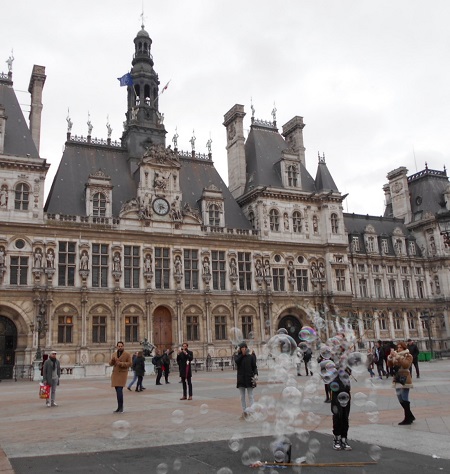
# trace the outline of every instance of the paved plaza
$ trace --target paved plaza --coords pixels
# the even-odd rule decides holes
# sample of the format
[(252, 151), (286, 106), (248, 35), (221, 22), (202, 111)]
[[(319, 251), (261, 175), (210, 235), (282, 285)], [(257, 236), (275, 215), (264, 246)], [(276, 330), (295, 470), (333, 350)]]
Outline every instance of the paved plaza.
[[(305, 456), (313, 463), (360, 462), (368, 464), (362, 467), (321, 467), (320, 472), (382, 472), (386, 473), (421, 472), (450, 472), (450, 362), (446, 360), (421, 363), (421, 378), (414, 381), (415, 388), (411, 392), (411, 406), (417, 420), (410, 426), (397, 426), (403, 415), (389, 380), (368, 379), (366, 373), (357, 374), (358, 381), (353, 381), (349, 439), (354, 449), (350, 452), (334, 452), (331, 447), (331, 416), (329, 404), (324, 403), (323, 386), (314, 392), (314, 377), (300, 376), (295, 379), (303, 396), (301, 408), (304, 415), (293, 424), (283, 419), (289, 415), (269, 401), (283, 402), (285, 384), (268, 369), (261, 369), (255, 400), (266, 408), (247, 421), (238, 420), (241, 412), (235, 372), (231, 370), (193, 373), (194, 396), (192, 401), (180, 401), (181, 387), (175, 372), (171, 374), (171, 384), (156, 386), (154, 376), (144, 377), (145, 392), (125, 391), (125, 413), (121, 415), (111, 413), (116, 408), (115, 393), (108, 378), (72, 380), (66, 375), (57, 391), (58, 407), (48, 408), (38, 399), (38, 382), (3, 380), (0, 386), (2, 401), (0, 432), (0, 473), (94, 472), (99, 473), (144, 471), (159, 474), (176, 472), (233, 474), (262, 471), (248, 466), (248, 462), (258, 456), (263, 461), (274, 461), (270, 446), (274, 433), (285, 430), (292, 443), (292, 461)], [(320, 468), (288, 466), (283, 472), (318, 472)], [(277, 472), (281, 469), (266, 468), (263, 472)]]

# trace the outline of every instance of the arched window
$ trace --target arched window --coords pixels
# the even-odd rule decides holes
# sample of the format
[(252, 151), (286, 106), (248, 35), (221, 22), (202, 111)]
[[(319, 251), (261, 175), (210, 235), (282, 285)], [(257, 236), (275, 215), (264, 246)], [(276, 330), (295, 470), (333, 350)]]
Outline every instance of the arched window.
[(292, 215), (293, 227), (294, 234), (295, 233), (301, 233), (302, 231), (302, 214), (298, 211), (294, 211)]
[(271, 209), (269, 214), (270, 226), (270, 230), (275, 231), (279, 231), (279, 212), (275, 209)]
[(288, 186), (297, 187), (298, 180), (297, 179), (298, 174), (297, 167), (293, 165), (289, 165), (291, 166), (288, 166)]
[(393, 317), (394, 329), (397, 330), (401, 330), (402, 328), (402, 317), (400, 313), (396, 311), (395, 313), (394, 311)]
[(337, 214), (333, 213), (330, 218), (331, 222), (331, 230), (333, 234), (337, 234), (338, 232), (338, 218)]
[(16, 186), (15, 191), (15, 210), (28, 210), (29, 202), (29, 187), (27, 184), (21, 183)]
[(380, 330), (387, 330), (387, 317), (385, 313), (381, 313), (379, 317), (379, 324)]
[(106, 198), (104, 194), (99, 192), (93, 195), (93, 216), (100, 217), (104, 217), (106, 214)]
[(414, 313), (410, 312), (408, 312), (407, 315), (408, 327), (410, 330), (414, 330), (416, 329), (416, 325)]
[(215, 204), (211, 204), (209, 207), (208, 211), (209, 223), (210, 226), (216, 227), (220, 226), (220, 211), (219, 206)]

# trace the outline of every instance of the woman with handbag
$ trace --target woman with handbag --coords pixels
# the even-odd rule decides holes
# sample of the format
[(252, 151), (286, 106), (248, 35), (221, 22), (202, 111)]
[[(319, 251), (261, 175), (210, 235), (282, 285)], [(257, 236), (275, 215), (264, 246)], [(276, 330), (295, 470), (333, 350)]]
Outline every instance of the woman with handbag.
[(405, 342), (399, 342), (397, 345), (397, 352), (392, 348), (387, 359), (388, 367), (392, 368), (394, 373), (393, 380), (393, 387), (395, 388), (397, 397), (404, 410), (404, 420), (397, 424), (402, 425), (408, 425), (412, 424), (415, 418), (410, 409), (409, 392), (410, 388), (413, 388), (411, 375), (409, 370), (413, 361), (413, 358), (409, 351)]

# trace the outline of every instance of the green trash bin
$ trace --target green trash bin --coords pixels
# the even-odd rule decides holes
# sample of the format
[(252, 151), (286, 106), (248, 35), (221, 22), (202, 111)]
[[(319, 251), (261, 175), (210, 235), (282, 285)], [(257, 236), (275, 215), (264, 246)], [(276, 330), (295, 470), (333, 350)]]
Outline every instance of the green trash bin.
[(427, 352), (420, 352), (418, 358), (419, 362), (430, 361), (431, 359), (431, 352), (429, 351), (425, 351)]

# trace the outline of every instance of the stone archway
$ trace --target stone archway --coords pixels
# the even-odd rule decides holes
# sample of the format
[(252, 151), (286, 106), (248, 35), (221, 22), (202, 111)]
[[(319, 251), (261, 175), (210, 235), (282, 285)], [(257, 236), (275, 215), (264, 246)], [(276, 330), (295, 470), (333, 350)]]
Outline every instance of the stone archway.
[(13, 371), (15, 363), (15, 350), (17, 346), (17, 328), (13, 321), (6, 317), (0, 315), (0, 379), (11, 379), (13, 376)]
[(155, 310), (153, 314), (153, 339), (152, 343), (160, 349), (163, 350), (172, 347), (173, 343), (172, 336), (172, 318), (170, 310), (166, 307), (162, 306), (158, 306)]
[(292, 337), (298, 345), (300, 341), (299, 333), (303, 325), (299, 318), (291, 314), (289, 314), (283, 317), (282, 317), (278, 325), (278, 329), (282, 329), (282, 328), (287, 330), (288, 335)]

